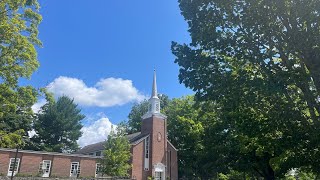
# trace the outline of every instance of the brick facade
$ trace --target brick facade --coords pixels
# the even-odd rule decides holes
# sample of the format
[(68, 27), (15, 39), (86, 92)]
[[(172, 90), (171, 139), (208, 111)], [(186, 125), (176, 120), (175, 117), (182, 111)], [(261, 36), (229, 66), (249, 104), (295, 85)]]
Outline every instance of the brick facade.
[[(72, 154), (54, 153), (20, 150), (17, 155), (18, 158), (20, 158), (20, 162), (18, 172), (19, 174), (24, 175), (39, 176), (40, 163), (44, 160), (51, 160), (50, 177), (69, 177), (70, 175), (71, 162), (79, 162), (80, 166), (80, 172), (79, 177), (95, 177), (96, 163), (99, 158), (97, 157), (93, 157), (81, 155)], [(15, 157), (15, 149), (0, 149), (0, 174), (7, 175), (8, 173), (10, 159)]]
[(142, 142), (136, 145), (133, 145), (131, 149), (132, 149), (132, 161), (133, 167), (132, 165), (131, 175), (132, 179), (138, 179), (136, 180), (143, 179), (147, 179), (148, 174), (149, 173), (143, 170), (144, 162), (143, 158), (144, 154), (144, 143), (142, 140)]
[(153, 115), (150, 117), (146, 118), (142, 120), (141, 134), (149, 134), (150, 140), (150, 146), (149, 171), (144, 171), (144, 155), (145, 151), (144, 147), (145, 145), (145, 141), (141, 141), (138, 145), (134, 145), (132, 149), (133, 158), (132, 159), (133, 168), (131, 172), (132, 178), (135, 178), (139, 180), (144, 180), (148, 177), (155, 177), (155, 165), (162, 163), (165, 167), (165, 171), (164, 175), (172, 180), (178, 180), (177, 150), (168, 142), (167, 137), (166, 120), (165, 116), (161, 115)]
[(36, 176), (39, 172), (39, 167), (40, 163), (42, 160), (42, 156), (40, 156), (36, 154), (23, 154), (21, 159), (19, 173), (22, 174), (26, 174)]

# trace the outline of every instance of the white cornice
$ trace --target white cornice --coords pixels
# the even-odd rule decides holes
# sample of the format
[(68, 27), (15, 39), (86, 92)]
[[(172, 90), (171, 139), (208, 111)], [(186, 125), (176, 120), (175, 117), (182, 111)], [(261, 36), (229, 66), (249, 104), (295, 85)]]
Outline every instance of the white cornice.
[(146, 119), (151, 117), (154, 116), (158, 118), (167, 119), (167, 116), (161, 113), (153, 113), (149, 112), (145, 114), (142, 116), (142, 119)]

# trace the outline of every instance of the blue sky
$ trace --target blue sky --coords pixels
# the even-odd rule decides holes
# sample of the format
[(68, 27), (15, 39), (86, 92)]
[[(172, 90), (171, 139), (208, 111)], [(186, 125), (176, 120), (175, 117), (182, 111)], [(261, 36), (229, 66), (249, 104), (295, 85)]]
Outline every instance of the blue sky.
[[(172, 98), (192, 94), (191, 90), (186, 89), (178, 80), (178, 67), (174, 62), (174, 57), (170, 51), (171, 40), (187, 44), (190, 40), (187, 30), (187, 24), (182, 17), (176, 0), (153, 1), (143, 0), (138, 1), (126, 0), (97, 0), (93, 1), (83, 0), (72, 1), (54, 0), (39, 0), (41, 5), (41, 12), (43, 20), (39, 28), (40, 33), (39, 37), (43, 43), (43, 47), (38, 49), (40, 67), (28, 81), (22, 80), (21, 85), (30, 84), (35, 87), (45, 87), (49, 85), (49, 89), (57, 96), (65, 94), (74, 98), (88, 118), (83, 122), (88, 131), (99, 131), (95, 129), (125, 120), (133, 103), (140, 100), (151, 93), (152, 76), (154, 67), (157, 72), (158, 92), (166, 94)], [(100, 131), (106, 131), (103, 127)], [(101, 140), (98, 137), (94, 141)], [(90, 132), (85, 136), (90, 136)], [(79, 143), (82, 145), (87, 143)]]

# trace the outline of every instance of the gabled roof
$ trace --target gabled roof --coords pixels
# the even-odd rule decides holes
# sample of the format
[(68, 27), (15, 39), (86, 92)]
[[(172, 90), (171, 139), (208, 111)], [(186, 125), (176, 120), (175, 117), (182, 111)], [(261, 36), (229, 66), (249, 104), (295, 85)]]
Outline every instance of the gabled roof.
[[(80, 154), (87, 154), (95, 152), (104, 150), (105, 141), (103, 141), (93, 144), (88, 145), (82, 148), (78, 151), (75, 153)], [(135, 144), (136, 143), (132, 143), (135, 142), (141, 138), (142, 138), (141, 136), (141, 132), (137, 132), (137, 133), (130, 134), (126, 136), (131, 144)]]

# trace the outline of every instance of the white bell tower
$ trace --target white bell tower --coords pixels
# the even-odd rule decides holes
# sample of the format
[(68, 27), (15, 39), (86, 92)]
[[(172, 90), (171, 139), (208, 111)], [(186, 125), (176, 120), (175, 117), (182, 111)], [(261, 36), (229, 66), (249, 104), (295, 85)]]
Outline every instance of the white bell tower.
[(152, 116), (152, 115), (165, 116), (161, 114), (161, 110), (160, 99), (158, 98), (157, 91), (156, 75), (156, 71), (154, 70), (153, 80), (152, 89), (152, 94), (149, 100), (149, 104), (148, 111), (145, 115), (142, 116), (143, 119), (145, 119)]

